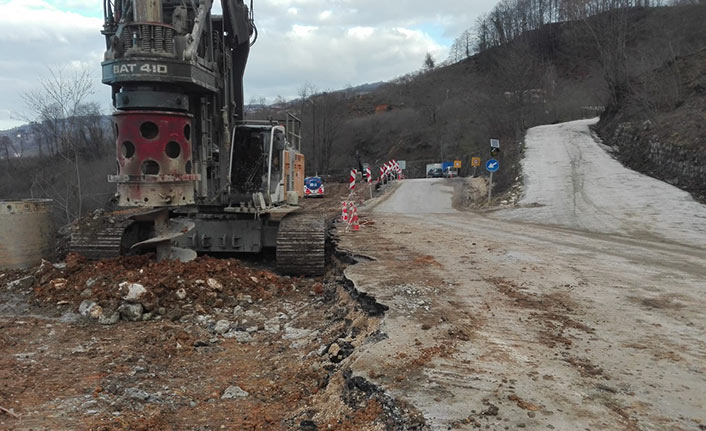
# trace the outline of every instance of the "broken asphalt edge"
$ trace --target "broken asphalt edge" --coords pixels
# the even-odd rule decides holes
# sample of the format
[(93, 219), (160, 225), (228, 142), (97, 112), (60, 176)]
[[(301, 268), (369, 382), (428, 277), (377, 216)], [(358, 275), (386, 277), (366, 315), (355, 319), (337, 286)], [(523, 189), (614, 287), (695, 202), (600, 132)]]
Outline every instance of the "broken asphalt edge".
[[(345, 381), (345, 387), (342, 399), (352, 408), (355, 404), (355, 394), (360, 393), (369, 399), (374, 399), (382, 406), (385, 416), (389, 420), (386, 424), (386, 429), (397, 431), (426, 431), (430, 429), (424, 417), (417, 408), (405, 401), (396, 398), (383, 388), (373, 383), (362, 376), (356, 376), (350, 366), (341, 371)], [(346, 266), (342, 271), (344, 289), (357, 304), (371, 317), (378, 317), (384, 320), (385, 312), (389, 310), (388, 306), (377, 301), (375, 297), (360, 289), (356, 282), (346, 274), (346, 269), (350, 266), (362, 263), (378, 261), (373, 257), (339, 248), (337, 240), (333, 240), (333, 254)], [(388, 338), (387, 334), (378, 331), (369, 338), (369, 342), (374, 344)]]

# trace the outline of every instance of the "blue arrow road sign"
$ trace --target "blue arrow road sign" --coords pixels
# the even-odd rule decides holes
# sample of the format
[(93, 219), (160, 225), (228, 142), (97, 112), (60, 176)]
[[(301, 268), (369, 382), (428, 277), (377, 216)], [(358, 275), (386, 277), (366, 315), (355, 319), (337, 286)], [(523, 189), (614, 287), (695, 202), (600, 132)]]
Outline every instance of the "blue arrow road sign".
[(498, 171), (499, 167), (499, 162), (495, 159), (489, 159), (486, 163), (486, 167), (487, 171), (491, 172), (495, 172)]

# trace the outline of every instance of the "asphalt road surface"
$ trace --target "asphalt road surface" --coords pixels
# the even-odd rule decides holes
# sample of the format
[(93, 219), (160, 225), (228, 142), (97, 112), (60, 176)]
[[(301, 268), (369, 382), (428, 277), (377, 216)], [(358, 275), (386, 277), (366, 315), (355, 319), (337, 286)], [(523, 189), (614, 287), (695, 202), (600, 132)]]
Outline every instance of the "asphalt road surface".
[(351, 369), (422, 411), (431, 429), (681, 430), (706, 429), (706, 222), (706, 209), (678, 189), (623, 168), (590, 136), (589, 120), (531, 129), (528, 134), (524, 166), (526, 193), (519, 208), (488, 213), (459, 212), (452, 208), (453, 180), (438, 179), (402, 181), (392, 193), (375, 200), (362, 213), (375, 223), (364, 226), (360, 232), (342, 233), (340, 247), (356, 255), (370, 257), (345, 270), (357, 287), (389, 307), (380, 329), (388, 338), (355, 351)]

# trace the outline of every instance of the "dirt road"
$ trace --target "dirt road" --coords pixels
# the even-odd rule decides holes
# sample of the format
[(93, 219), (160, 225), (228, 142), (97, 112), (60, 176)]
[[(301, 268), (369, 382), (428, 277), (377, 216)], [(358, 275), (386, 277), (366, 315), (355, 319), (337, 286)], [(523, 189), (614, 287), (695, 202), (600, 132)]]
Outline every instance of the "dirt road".
[[(366, 213), (375, 223), (359, 232), (342, 234), (340, 247), (360, 257), (360, 263), (345, 270), (357, 287), (390, 308), (380, 326), (387, 339), (361, 347), (352, 356), (352, 370), (419, 408), (431, 429), (554, 429), (669, 430), (706, 429), (706, 251), (703, 224), (704, 209), (677, 190), (613, 165), (613, 181), (620, 181), (620, 186), (604, 191), (605, 199), (599, 198), (595, 164), (612, 160), (594, 143), (588, 143), (587, 121), (530, 130), (529, 138), (536, 136), (535, 144), (561, 141), (566, 148), (547, 163), (556, 170), (526, 168), (536, 161), (531, 141), (525, 166), (529, 188), (525, 199), (545, 206), (482, 214), (453, 211), (450, 180), (407, 180), (390, 196), (368, 206)], [(573, 174), (565, 179), (572, 192), (566, 199), (561, 175), (568, 170)], [(650, 195), (658, 192), (665, 205), (655, 205)], [(671, 202), (681, 202), (677, 224)], [(580, 149), (580, 167), (569, 156)]]

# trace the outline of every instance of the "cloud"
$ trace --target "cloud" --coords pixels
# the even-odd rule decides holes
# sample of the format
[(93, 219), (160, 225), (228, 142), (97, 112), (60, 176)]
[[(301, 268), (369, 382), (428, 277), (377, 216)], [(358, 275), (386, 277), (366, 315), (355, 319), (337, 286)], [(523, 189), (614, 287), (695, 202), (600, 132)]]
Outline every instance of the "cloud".
[[(254, 0), (254, 12), (259, 32), (258, 42), (252, 49), (245, 80), (246, 99), (264, 97), (271, 101), (279, 95), (289, 98), (296, 97), (298, 88), (308, 81), (323, 90), (391, 79), (421, 68), (425, 56), (428, 51), (438, 60), (445, 59), (449, 41), (473, 24), (478, 14), (489, 10), (497, 0), (447, 0), (442, 3), (425, 0), (396, 0), (392, 3), (375, 0)], [(19, 124), (7, 113), (22, 111), (21, 94), (37, 86), (37, 80), (44, 76), (48, 67), (89, 67), (95, 72), (96, 92), (94, 98), (108, 113), (110, 100), (108, 87), (100, 83), (100, 63), (105, 46), (100, 31), (102, 27), (102, 0), (0, 0), (0, 95), (0, 129)], [(220, 4), (216, 0), (213, 13), (220, 13)]]

